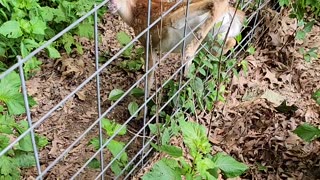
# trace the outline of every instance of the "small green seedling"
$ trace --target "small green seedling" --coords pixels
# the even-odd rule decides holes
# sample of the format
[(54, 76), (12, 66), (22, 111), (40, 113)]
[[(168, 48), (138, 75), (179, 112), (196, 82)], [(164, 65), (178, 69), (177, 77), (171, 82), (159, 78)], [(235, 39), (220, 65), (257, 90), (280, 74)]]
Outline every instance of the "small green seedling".
[[(111, 165), (111, 169), (113, 173), (117, 176), (121, 174), (122, 169), (127, 165), (128, 161), (128, 156), (126, 152), (124, 151), (125, 143), (115, 140), (111, 140), (106, 147), (111, 153), (114, 161)], [(105, 131), (108, 137), (112, 136), (113, 135), (117, 132), (119, 132), (117, 134), (118, 136), (122, 136), (126, 134), (126, 126), (123, 127), (123, 126), (111, 120), (105, 118), (101, 120), (102, 124), (102, 127)], [(99, 138), (93, 138), (92, 140), (91, 138), (89, 145), (93, 146), (96, 151), (100, 148), (100, 143)], [(88, 167), (95, 169), (99, 168), (100, 164), (99, 160), (95, 158), (89, 163)], [(103, 144), (109, 139), (104, 139), (102, 143)]]

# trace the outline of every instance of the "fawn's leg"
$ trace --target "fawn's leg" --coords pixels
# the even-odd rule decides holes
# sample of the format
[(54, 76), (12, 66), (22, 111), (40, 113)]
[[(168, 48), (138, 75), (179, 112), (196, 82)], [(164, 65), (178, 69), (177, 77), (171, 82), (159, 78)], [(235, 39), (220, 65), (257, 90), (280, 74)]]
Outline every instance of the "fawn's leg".
[(215, 24), (222, 15), (228, 11), (228, 1), (226, 0), (215, 0), (213, 4), (211, 11), (211, 15), (200, 28), (196, 33), (196, 38), (193, 39), (190, 44), (187, 45), (186, 51), (185, 62), (187, 62), (185, 69), (184, 75), (187, 76), (189, 71), (190, 66), (192, 62), (192, 60), (197, 50), (211, 29), (213, 29)]
[[(158, 61), (157, 53), (156, 53), (154, 49), (150, 49), (149, 52), (148, 70), (149, 71)], [(148, 96), (150, 96), (150, 92), (152, 87), (154, 84), (154, 79), (155, 69), (151, 71), (147, 76), (147, 90)]]

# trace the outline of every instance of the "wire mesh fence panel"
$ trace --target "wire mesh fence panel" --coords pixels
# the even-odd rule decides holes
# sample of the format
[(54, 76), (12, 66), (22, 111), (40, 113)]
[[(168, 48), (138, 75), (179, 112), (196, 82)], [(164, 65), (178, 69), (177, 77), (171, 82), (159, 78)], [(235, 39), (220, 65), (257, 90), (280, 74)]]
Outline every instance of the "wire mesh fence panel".
[[(130, 179), (140, 169), (148, 165), (155, 151), (153, 143), (158, 144), (166, 140), (172, 133), (164, 129), (171, 124), (171, 119), (180, 113), (191, 114), (198, 110), (213, 111), (215, 103), (222, 100), (223, 89), (228, 83), (227, 79), (231, 73), (236, 73), (236, 67), (251, 43), (258, 40), (264, 18), (259, 16), (259, 11), (266, 7), (279, 8), (268, 1), (240, 1), (234, 4), (234, 10), (228, 1), (181, 0), (171, 1), (146, 0), (142, 1), (106, 0), (93, 6), (91, 10), (82, 13), (80, 18), (46, 41), (41, 41), (38, 48), (29, 53), (17, 57), (17, 61), (0, 74), (0, 152), (0, 161), (17, 172), (6, 172), (1, 174), (15, 179), (32, 177), (38, 179)], [(30, 62), (36, 62), (35, 58), (42, 62), (41, 68), (31, 76), (26, 73), (26, 67), (30, 67)], [(90, 38), (70, 34), (75, 28), (79, 28), (79, 34), (91, 33)], [(29, 41), (20, 48), (29, 47), (35, 43)], [(242, 11), (247, 11), (245, 19), (242, 23)], [(223, 53), (223, 48), (233, 44), (228, 51)], [(109, 12), (100, 14), (108, 7)], [(56, 21), (60, 16), (52, 15)], [(218, 23), (225, 20), (226, 24)], [(229, 26), (235, 20), (235, 25)], [(241, 32), (237, 24), (241, 26)]]

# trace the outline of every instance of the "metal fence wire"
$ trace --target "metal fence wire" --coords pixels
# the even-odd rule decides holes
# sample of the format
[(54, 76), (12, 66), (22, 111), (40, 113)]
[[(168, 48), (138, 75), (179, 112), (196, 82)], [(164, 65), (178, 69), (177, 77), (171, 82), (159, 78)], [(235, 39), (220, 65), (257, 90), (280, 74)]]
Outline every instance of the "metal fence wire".
[[(33, 150), (36, 163), (36, 179), (54, 179), (60, 177), (52, 177), (51, 172), (56, 166), (64, 167), (65, 164), (71, 164), (72, 171), (69, 179), (130, 179), (135, 172), (145, 166), (154, 151), (149, 142), (155, 142), (156, 136), (149, 135), (148, 125), (158, 117), (157, 112), (153, 115), (148, 115), (149, 110), (146, 105), (157, 97), (166, 85), (172, 80), (176, 80), (179, 84), (178, 89), (166, 102), (159, 104), (156, 103), (159, 112), (167, 107), (175, 98), (190, 82), (190, 80), (183, 80), (183, 69), (187, 62), (181, 61), (180, 66), (164, 80), (162, 76), (160, 77), (162, 84), (153, 84), (153, 91), (148, 95), (146, 85), (144, 99), (138, 109), (143, 111), (143, 120), (136, 121), (136, 113), (131, 115), (125, 121), (121, 122), (121, 126), (116, 129), (114, 133), (106, 138), (103, 128), (102, 120), (107, 117), (129, 96), (131, 91), (140, 85), (147, 83), (147, 75), (153, 71), (159, 71), (160, 62), (164, 61), (174, 49), (185, 42), (187, 34), (169, 51), (163, 54), (160, 60), (153, 65), (150, 69), (146, 64), (144, 74), (140, 77), (117, 98), (114, 102), (104, 105), (104, 101), (101, 93), (103, 90), (101, 85), (103, 77), (103, 72), (111, 66), (113, 62), (117, 60), (125, 50), (131, 47), (141, 37), (147, 34), (147, 44), (149, 44), (150, 38), (150, 29), (164, 17), (170, 14), (177, 6), (186, 1), (182, 0), (176, 1), (175, 5), (166, 11), (157, 19), (151, 22), (150, 15), (150, 11), (152, 11), (151, 0), (149, 0), (148, 13), (149, 17), (145, 17), (149, 25), (140, 34), (136, 34), (134, 38), (116, 53), (102, 64), (100, 61), (102, 53), (99, 48), (100, 42), (99, 38), (98, 10), (105, 7), (109, 0), (105, 0), (76, 21), (35, 50), (23, 58), (18, 56), (18, 62), (0, 75), (0, 81), (13, 71), (19, 71), (24, 102), (26, 113), (25, 117), (28, 122), (29, 128), (0, 152), (0, 157), (3, 156), (25, 137), (30, 136), (32, 140)], [(29, 107), (28, 92), (23, 65), (33, 57), (39, 55), (43, 50), (90, 16), (94, 17), (94, 51), (95, 71), (79, 85), (75, 87), (72, 91), (40, 117), (36, 115)], [(96, 111), (97, 117), (92, 121), (88, 121), (85, 130), (81, 132), (72, 132), (77, 134), (77, 138), (73, 139), (72, 143), (59, 150), (59, 154), (55, 158), (42, 156), (36, 145), (36, 136), (37, 128), (41, 127), (45, 122), (50, 121), (52, 116), (61, 110), (69, 101), (73, 101), (77, 93), (91, 82), (94, 82), (96, 95), (90, 98), (96, 98)], [(247, 27), (241, 42), (235, 47), (233, 52), (228, 54), (228, 58), (233, 58), (240, 59), (238, 55), (245, 51), (245, 47), (254, 40), (256, 41), (254, 34), (259, 26), (263, 23), (264, 17), (259, 17), (260, 10), (272, 3), (267, 0), (242, 0), (239, 7), (244, 10), (250, 6), (254, 6), (255, 11), (247, 13), (246, 22), (251, 22)], [(83, 153), (87, 153), (86, 147), (79, 147), (80, 142), (84, 140), (93, 130), (99, 139), (99, 147), (94, 152), (90, 151), (90, 157), (82, 162), (68, 162), (67, 157), (72, 156), (73, 149), (81, 148)], [(106, 147), (131, 123), (137, 123), (140, 125), (135, 127), (134, 132), (126, 139), (124, 147), (110, 159), (110, 153), (106, 152)], [(121, 168), (120, 172), (117, 176), (111, 173), (110, 169), (115, 161), (125, 152), (130, 151), (131, 147), (135, 147), (136, 151), (131, 151), (128, 162)], [(89, 175), (88, 165), (96, 158), (100, 160), (100, 168)], [(196, 52), (202, 51), (207, 53), (205, 41)], [(176, 106), (171, 113), (172, 117), (181, 108)], [(181, 57), (184, 57), (184, 50), (181, 50)], [(78, 126), (78, 122), (74, 122), (74, 126)], [(186, 10), (191, 2), (188, 1)], [(150, 51), (150, 48), (146, 48), (145, 51)], [(189, 34), (193, 35), (193, 30)], [(211, 78), (209, 75), (206, 80)], [(201, 22), (198, 27), (202, 26)], [(145, 53), (147, 57), (149, 53)]]

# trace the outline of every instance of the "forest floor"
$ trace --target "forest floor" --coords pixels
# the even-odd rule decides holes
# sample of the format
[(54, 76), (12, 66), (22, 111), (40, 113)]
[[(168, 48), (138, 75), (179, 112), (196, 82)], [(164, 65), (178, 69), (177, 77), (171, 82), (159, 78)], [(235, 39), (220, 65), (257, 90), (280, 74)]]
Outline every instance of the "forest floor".
[[(238, 77), (233, 77), (232, 82), (228, 88), (227, 101), (218, 105), (215, 110), (215, 116), (210, 139), (213, 146), (213, 153), (222, 151), (227, 153), (250, 166), (250, 170), (240, 178), (247, 179), (320, 179), (320, 143), (316, 141), (309, 143), (304, 142), (291, 132), (299, 125), (304, 122), (320, 125), (320, 106), (311, 99), (311, 95), (315, 90), (320, 88), (320, 60), (313, 60), (308, 63), (298, 49), (302, 48), (307, 49), (320, 47), (320, 25), (317, 23), (304, 41), (287, 42), (294, 32), (297, 26), (296, 22), (289, 18), (286, 11), (279, 13), (268, 9), (264, 15), (266, 19), (263, 26), (257, 29), (257, 43), (253, 45), (256, 49), (254, 54), (241, 57), (249, 62), (249, 68), (246, 73), (241, 70)], [(63, 55), (61, 59), (53, 61), (43, 55), (43, 65), (41, 71), (27, 82), (28, 92), (39, 104), (32, 110), (32, 115), (35, 122), (39, 119), (84, 81), (88, 77), (95, 72), (94, 51), (94, 42), (81, 38), (79, 40), (84, 48), (84, 54)], [(89, 83), (37, 128), (36, 132), (47, 137), (51, 143), (40, 152), (41, 167), (44, 169), (50, 164), (82, 134), (98, 118), (97, 107), (96, 83), (94, 80)], [(56, 165), (49, 172), (45, 179), (69, 179), (95, 152), (94, 148), (88, 145), (91, 139), (99, 135), (97, 124), (80, 142), (76, 144), (68, 154)], [(107, 96), (115, 88), (127, 90), (144, 74), (143, 70), (134, 72), (126, 71), (119, 67), (119, 63), (124, 59), (120, 57), (113, 62), (100, 74), (101, 86), (102, 113), (112, 105)], [(133, 36), (133, 31), (117, 16), (107, 13), (100, 24), (99, 29), (102, 37), (99, 46), (101, 54), (106, 54), (111, 57), (120, 50), (121, 46), (115, 37), (118, 32), (123, 31)], [(114, 119), (120, 124), (125, 122), (129, 116), (127, 107), (131, 97), (127, 97), (106, 116), (110, 119)], [(164, 79), (170, 75), (180, 66), (176, 56), (171, 56), (159, 66), (158, 79)], [(135, 131), (141, 128), (142, 122), (132, 121), (127, 125), (129, 130), (127, 134), (116, 139), (126, 143), (135, 135)], [(142, 138), (138, 137), (129, 146), (126, 151), (130, 159), (142, 148)], [(99, 170), (86, 168), (78, 179), (90, 179), (99, 174)], [(156, 153), (151, 158), (148, 165), (138, 173), (134, 178), (140, 177), (163, 155)], [(190, 119), (208, 126), (211, 114), (199, 112), (198, 119)], [(290, 107), (297, 107), (296, 111), (291, 111), (287, 113), (279, 112), (276, 108), (285, 100)], [(23, 171), (24, 179), (34, 179), (36, 172), (36, 167)], [(106, 165), (111, 158), (111, 153), (105, 150)], [(173, 139), (172, 144), (180, 145), (181, 141)], [(107, 177), (111, 178), (111, 171), (107, 170)]]
[[(256, 49), (254, 54), (241, 57), (249, 62), (249, 68), (248, 72), (241, 71), (238, 77), (234, 76), (229, 88), (229, 92), (226, 103), (220, 103), (215, 110), (211, 134), (209, 139), (213, 145), (212, 155), (223, 151), (250, 166), (250, 170), (239, 179), (302, 179), (307, 180), (320, 179), (320, 141), (314, 141), (308, 144), (292, 132), (297, 126), (305, 122), (320, 126), (320, 106), (310, 97), (320, 86), (320, 69), (319, 52), (317, 58), (308, 63), (299, 49), (303, 48), (307, 51), (311, 49), (320, 47), (320, 24), (316, 24), (306, 38), (302, 41), (287, 41), (293, 34), (297, 26), (297, 22), (289, 18), (288, 11), (277, 12), (269, 9), (264, 12), (265, 20), (263, 26), (256, 30), (257, 42), (253, 45)], [(193, 117), (188, 120), (199, 122), (208, 128), (212, 113), (199, 112), (197, 117)], [(159, 153), (134, 177), (137, 179), (150, 170), (154, 163), (166, 155)], [(182, 139), (173, 138), (171, 144), (182, 147)], [(287, 105), (278, 108), (285, 100)]]

